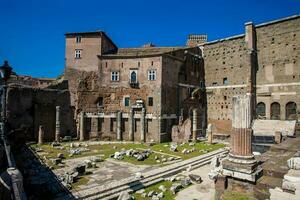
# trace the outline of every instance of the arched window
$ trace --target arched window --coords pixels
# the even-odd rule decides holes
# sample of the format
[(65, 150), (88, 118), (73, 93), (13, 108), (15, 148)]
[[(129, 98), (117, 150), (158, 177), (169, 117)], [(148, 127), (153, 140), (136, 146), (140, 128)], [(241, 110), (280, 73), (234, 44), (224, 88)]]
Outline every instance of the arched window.
[(257, 104), (256, 107), (256, 114), (257, 118), (265, 118), (266, 112), (266, 110), (265, 103), (261, 102)]
[(137, 83), (137, 75), (135, 71), (132, 71), (131, 74), (131, 83)]
[(280, 118), (280, 104), (276, 102), (273, 102), (271, 105), (271, 119), (275, 120), (279, 120)]
[(295, 102), (288, 102), (286, 105), (286, 120), (293, 120), (297, 119), (297, 106)]

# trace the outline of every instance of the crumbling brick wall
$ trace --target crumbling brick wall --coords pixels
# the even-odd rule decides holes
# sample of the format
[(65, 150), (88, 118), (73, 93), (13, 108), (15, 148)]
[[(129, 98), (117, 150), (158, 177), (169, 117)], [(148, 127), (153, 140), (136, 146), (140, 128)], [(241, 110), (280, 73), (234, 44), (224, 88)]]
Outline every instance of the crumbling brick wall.
[(70, 95), (67, 90), (59, 91), (61, 90), (45, 89), (38, 89), (29, 87), (13, 86), (9, 86), (7, 93), (7, 114), (8, 124), (11, 130), (22, 130), (26, 135), (26, 139), (30, 141), (37, 141), (38, 133), (38, 129), (40, 125), (44, 126), (45, 134), (45, 141), (53, 141), (55, 137), (55, 107), (60, 105), (61, 135), (63, 138), (66, 135), (70, 135), (76, 136), (76, 131), (75, 124), (73, 118), (73, 110), (70, 104)]

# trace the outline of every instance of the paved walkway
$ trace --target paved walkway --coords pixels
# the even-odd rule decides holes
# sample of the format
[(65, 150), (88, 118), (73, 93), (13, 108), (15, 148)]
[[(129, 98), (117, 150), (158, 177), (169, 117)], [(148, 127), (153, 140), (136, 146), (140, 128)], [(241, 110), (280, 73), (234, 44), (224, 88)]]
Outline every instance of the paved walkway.
[(192, 172), (184, 172), (183, 174), (187, 175), (190, 174), (195, 174), (201, 176), (203, 182), (199, 184), (194, 184), (191, 186), (179, 192), (176, 197), (175, 200), (213, 200), (214, 198), (215, 190), (214, 185), (214, 181), (209, 179), (208, 176), (209, 171), (210, 173), (210, 165), (206, 165), (202, 167), (191, 171)]

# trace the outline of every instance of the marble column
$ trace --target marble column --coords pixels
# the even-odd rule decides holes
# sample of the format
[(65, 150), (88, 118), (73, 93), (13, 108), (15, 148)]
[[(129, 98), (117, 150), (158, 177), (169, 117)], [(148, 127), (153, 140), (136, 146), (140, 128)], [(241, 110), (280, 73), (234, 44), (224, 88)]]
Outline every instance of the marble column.
[(40, 145), (44, 143), (44, 128), (41, 124), (39, 127), (38, 136), (38, 144), (40, 144)]
[(246, 157), (250, 156), (251, 157), (253, 156), (252, 151), (252, 131), (251, 127), (252, 119), (251, 96), (249, 93), (248, 95), (244, 95), (236, 96), (233, 97), (233, 105), (232, 103), (233, 109), (232, 123), (231, 146), (231, 155), (234, 156), (241, 157), (246, 156)]
[(197, 137), (197, 127), (198, 129), (197, 124), (198, 121), (197, 116), (197, 109), (193, 109), (193, 113), (191, 114), (193, 114), (192, 123), (192, 140), (195, 141), (196, 141)]
[(241, 180), (247, 180), (254, 183), (261, 174), (262, 168), (258, 168), (258, 163), (252, 153), (252, 130), (251, 126), (253, 115), (251, 108), (252, 104), (251, 105), (252, 97), (250, 94), (235, 96), (233, 98), (232, 110), (233, 108), (232, 117), (232, 121), (231, 144), (231, 150), (228, 158), (222, 161), (223, 172), (222, 172), (225, 176), (237, 178)]
[(60, 142), (60, 134), (61, 136), (60, 129), (60, 106), (56, 106), (56, 123), (55, 136), (55, 140), (56, 142)]
[(117, 113), (116, 124), (117, 122), (117, 140), (120, 141), (122, 140), (122, 132), (121, 128), (122, 118), (122, 113), (123, 112), (119, 111)]
[(133, 141), (134, 139), (134, 111), (131, 107), (129, 115), (129, 141)]
[(79, 139), (80, 141), (84, 141), (84, 137), (85, 127), (84, 119), (85, 121), (84, 117), (85, 119), (85, 113), (82, 111), (80, 114), (80, 126), (79, 124), (80, 128), (80, 135)]
[(141, 142), (145, 142), (145, 118), (146, 112), (145, 108), (142, 108), (141, 119)]

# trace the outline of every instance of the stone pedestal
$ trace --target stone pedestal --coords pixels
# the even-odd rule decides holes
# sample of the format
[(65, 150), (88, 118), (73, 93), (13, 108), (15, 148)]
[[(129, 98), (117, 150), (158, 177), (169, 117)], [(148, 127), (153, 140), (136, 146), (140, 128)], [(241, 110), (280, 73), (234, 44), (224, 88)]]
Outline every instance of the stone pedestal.
[(141, 142), (145, 142), (145, 118), (146, 112), (145, 108), (142, 108), (141, 119)]
[(79, 124), (80, 128), (80, 135), (79, 139), (80, 141), (84, 141), (85, 137), (84, 139), (85, 127), (84, 121), (85, 113), (82, 111), (80, 114), (80, 126)]
[(118, 111), (120, 112), (117, 112), (117, 117), (116, 121), (117, 125), (117, 140), (120, 141), (122, 140), (122, 131), (121, 133), (122, 129), (121, 131), (122, 116), (122, 112)]
[(60, 106), (56, 106), (56, 123), (55, 136), (55, 140), (56, 142), (60, 142), (60, 134), (61, 136), (60, 129)]
[(223, 175), (247, 181), (255, 182), (257, 177), (261, 173), (261, 168), (258, 168), (258, 164), (254, 157), (252, 153), (252, 131), (251, 127), (252, 117), (252, 99), (251, 95), (247, 94), (248, 95), (233, 96), (233, 114), (232, 121), (231, 144), (231, 150), (229, 154), (229, 158), (222, 162), (223, 168)]
[(38, 144), (40, 144), (40, 145), (44, 143), (44, 128), (41, 124), (39, 127), (38, 136)]
[(196, 141), (197, 137), (197, 127), (198, 129), (197, 122), (198, 122), (197, 115), (197, 109), (193, 109), (193, 116), (192, 131), (192, 140), (195, 141)]
[(133, 141), (134, 139), (134, 113), (133, 109), (130, 109), (129, 118), (129, 141)]

